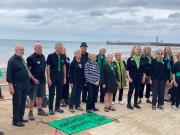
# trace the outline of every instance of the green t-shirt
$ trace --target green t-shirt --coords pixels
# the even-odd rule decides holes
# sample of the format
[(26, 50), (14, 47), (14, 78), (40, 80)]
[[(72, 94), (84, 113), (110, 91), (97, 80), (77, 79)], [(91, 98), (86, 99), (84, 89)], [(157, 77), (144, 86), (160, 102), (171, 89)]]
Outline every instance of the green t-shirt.
[(0, 78), (3, 77), (3, 73), (0, 69)]

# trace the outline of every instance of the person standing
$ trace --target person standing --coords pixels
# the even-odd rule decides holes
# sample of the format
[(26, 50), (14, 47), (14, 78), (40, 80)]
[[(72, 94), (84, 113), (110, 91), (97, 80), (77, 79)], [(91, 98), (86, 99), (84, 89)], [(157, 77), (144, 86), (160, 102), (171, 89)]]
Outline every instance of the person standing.
[[(74, 113), (76, 108), (76, 110), (82, 111), (83, 111), (83, 110), (80, 105), (80, 100), (81, 92), (83, 88), (84, 83), (85, 85), (85, 80), (83, 64), (81, 60), (81, 52), (82, 51), (78, 50), (74, 52), (75, 57), (74, 58), (70, 65), (69, 76), (70, 85), (72, 90), (71, 89), (71, 94), (69, 104), (69, 111), (73, 113), (73, 111)], [(74, 107), (75, 105), (75, 109), (74, 110)]]
[(100, 73), (98, 65), (96, 61), (96, 55), (94, 54), (90, 54), (90, 59), (85, 65), (85, 76), (87, 85), (88, 95), (86, 106), (86, 111), (89, 112), (98, 111), (98, 110), (95, 106), (96, 98), (97, 92), (98, 94), (99, 83), (100, 77)]
[(167, 63), (168, 73), (169, 71), (168, 76), (168, 80), (166, 82), (165, 91), (164, 96), (164, 100), (168, 102), (170, 102), (170, 92), (172, 89), (171, 90), (173, 83), (172, 73), (172, 69), (174, 62), (174, 61), (172, 53), (171, 47), (165, 47), (164, 52), (164, 58), (166, 62), (167, 60)]
[[(66, 60), (64, 56), (62, 53), (63, 48), (64, 48), (62, 43), (56, 43), (55, 46), (55, 52), (51, 54), (48, 55), (47, 60), (47, 78), (49, 89), (49, 113), (50, 115), (54, 115), (56, 111), (57, 112), (61, 113), (65, 112), (61, 109), (60, 108), (60, 101), (62, 98), (62, 92), (63, 86), (66, 82), (66, 65), (65, 67)], [(55, 92), (56, 90), (56, 98), (55, 109), (53, 110), (54, 107), (53, 106)]]
[(144, 88), (146, 85), (146, 95), (145, 93), (146, 101), (147, 103), (151, 103), (152, 102), (148, 99), (150, 98), (151, 86), (152, 81), (150, 76), (151, 70), (151, 66), (153, 59), (153, 57), (151, 55), (151, 48), (149, 47), (145, 47), (144, 50), (142, 57), (143, 61), (144, 61), (145, 77), (145, 82), (140, 84), (142, 85), (141, 86), (139, 94), (139, 100), (138, 104), (139, 103), (143, 102), (140, 100), (143, 98), (144, 94)]
[(62, 99), (62, 103), (61, 101), (62, 104), (62, 107), (66, 107), (67, 105), (68, 103), (69, 105), (69, 73), (70, 59), (66, 54), (66, 48), (64, 48), (62, 54), (65, 55), (66, 61), (65, 66), (66, 64), (66, 84), (63, 85)]
[[(143, 60), (141, 56), (141, 47), (139, 46), (135, 46), (132, 50), (131, 55), (132, 56), (128, 58), (127, 63), (127, 77), (129, 81), (129, 85), (128, 98), (127, 108), (130, 109), (135, 109), (133, 108), (141, 109), (141, 108), (138, 104), (138, 102), (137, 104), (140, 88), (142, 81), (144, 84), (145, 79), (144, 68)], [(134, 89), (135, 89), (134, 100), (134, 107), (131, 104), (131, 100)]]
[[(103, 48), (99, 50), (99, 54), (97, 56), (97, 62), (99, 67), (100, 73), (100, 80), (99, 84), (100, 88), (100, 103), (104, 103), (105, 90), (102, 86), (102, 71), (103, 67), (107, 62), (105, 55), (106, 54), (106, 50), (107, 49)], [(96, 99), (97, 101), (98, 96), (98, 94)]]
[[(123, 104), (123, 99), (122, 101), (123, 95), (123, 90), (126, 85), (126, 67), (125, 60), (124, 62), (121, 58), (122, 56), (120, 52), (116, 52), (115, 55), (116, 60), (113, 62), (113, 65), (118, 74), (118, 78), (119, 82), (118, 87), (119, 91), (119, 95), (118, 100), (120, 104)], [(113, 103), (115, 102), (116, 94), (118, 92), (115, 91), (114, 95), (113, 93)]]
[[(0, 100), (3, 100), (4, 98), (3, 93), (2, 95), (1, 86), (0, 89)], [(3, 77), (3, 73), (0, 69), (0, 78)], [(4, 132), (0, 131), (0, 135), (4, 135)]]
[(46, 86), (46, 82), (45, 73), (46, 63), (44, 55), (42, 53), (42, 47), (40, 43), (36, 43), (34, 47), (34, 53), (27, 58), (27, 64), (29, 68), (31, 73), (39, 82), (39, 84), (35, 84), (35, 83), (31, 81), (31, 87), (29, 95), (30, 99), (30, 103), (29, 108), (30, 108), (28, 118), (29, 116), (29, 120), (34, 120), (33, 109), (35, 101), (38, 109), (38, 115), (47, 116), (49, 115), (42, 109), (42, 101), (45, 95)]
[(113, 66), (113, 55), (111, 54), (110, 53), (107, 57), (107, 63), (103, 66), (102, 73), (102, 79), (103, 87), (105, 90), (105, 96), (104, 101), (105, 99), (105, 104), (104, 111), (107, 112), (112, 111), (116, 111), (116, 109), (112, 106), (113, 94), (113, 93), (117, 91), (118, 83), (118, 75)]
[(156, 56), (154, 60), (152, 62), (151, 72), (152, 84), (153, 95), (152, 104), (152, 109), (155, 110), (156, 108), (157, 100), (158, 98), (158, 107), (159, 109), (163, 109), (164, 101), (164, 94), (166, 81), (168, 80), (168, 76), (169, 76), (168, 74), (167, 61), (163, 59), (163, 51), (159, 49), (159, 50), (156, 51)]
[(174, 64), (172, 71), (173, 75), (173, 81), (175, 89), (173, 90), (172, 105), (175, 109), (180, 107), (179, 104), (180, 106), (180, 53), (178, 53), (177, 56), (178, 61)]
[[(81, 60), (83, 68), (84, 69), (85, 64), (89, 59), (89, 52), (88, 54), (87, 49), (88, 47), (86, 42), (82, 42), (80, 46), (81, 54)], [(87, 85), (85, 81), (83, 85), (82, 96), (82, 102), (85, 103), (86, 103), (87, 99)]]
[(13, 119), (12, 123), (14, 126), (21, 127), (25, 127), (24, 122), (28, 122), (27, 120), (23, 119), (25, 110), (26, 96), (27, 93), (30, 89), (30, 78), (32, 79), (34, 83), (38, 84), (39, 83), (31, 74), (24, 59), (23, 60), (24, 49), (22, 45), (17, 45), (15, 48), (15, 54), (9, 59), (7, 67), (7, 74), (6, 79), (9, 85), (10, 94), (12, 94), (13, 98), (13, 102), (12, 100), (13, 106)]

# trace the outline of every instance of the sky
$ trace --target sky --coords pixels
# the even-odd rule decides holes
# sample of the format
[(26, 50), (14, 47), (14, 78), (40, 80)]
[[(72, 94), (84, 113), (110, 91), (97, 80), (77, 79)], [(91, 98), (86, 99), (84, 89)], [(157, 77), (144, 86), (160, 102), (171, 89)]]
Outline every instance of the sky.
[(104, 41), (109, 40), (132, 41), (155, 41), (158, 34), (160, 40), (164, 42), (173, 42), (180, 43), (180, 0), (26, 0), (0, 0), (0, 39), (20, 39), (49, 40), (72, 41)]

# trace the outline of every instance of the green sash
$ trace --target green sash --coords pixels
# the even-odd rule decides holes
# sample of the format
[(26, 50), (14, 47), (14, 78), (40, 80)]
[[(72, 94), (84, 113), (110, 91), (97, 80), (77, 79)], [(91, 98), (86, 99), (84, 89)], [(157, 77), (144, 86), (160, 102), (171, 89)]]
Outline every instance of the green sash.
[(180, 72), (177, 72), (176, 75), (178, 77), (180, 77)]
[(0, 69), (0, 78), (3, 77), (3, 73)]
[(61, 69), (61, 56), (58, 56), (58, 70), (60, 73)]
[(163, 62), (163, 58), (161, 57), (156, 57), (156, 61), (159, 62)]
[(138, 69), (140, 68), (140, 62), (141, 56), (134, 55), (132, 56), (135, 62)]
[(124, 64), (124, 62), (122, 61), (116, 61), (117, 68), (118, 76), (120, 82), (119, 87), (121, 89), (125, 87), (126, 85), (126, 80), (125, 76), (126, 70)]
[(102, 82), (102, 71), (103, 65), (107, 63), (105, 56), (104, 55), (103, 62), (102, 64), (100, 53), (99, 55), (98, 53), (97, 60), (98, 64), (100, 73), (100, 85)]
[(21, 61), (24, 66), (24, 68), (25, 68), (27, 72), (29, 77), (30, 77), (30, 72), (26, 63), (23, 58), (24, 57), (21, 57)]

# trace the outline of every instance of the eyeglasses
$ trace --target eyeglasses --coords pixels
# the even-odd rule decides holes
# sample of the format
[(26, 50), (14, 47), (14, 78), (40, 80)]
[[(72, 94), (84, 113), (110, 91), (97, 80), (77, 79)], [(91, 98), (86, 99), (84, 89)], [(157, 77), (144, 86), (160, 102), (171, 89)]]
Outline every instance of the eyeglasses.
[(158, 55), (162, 55), (164, 53), (158, 53)]

